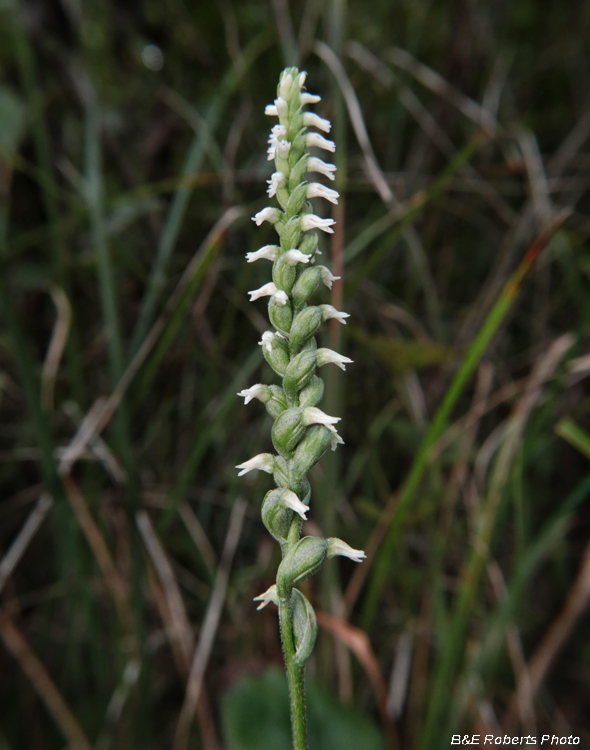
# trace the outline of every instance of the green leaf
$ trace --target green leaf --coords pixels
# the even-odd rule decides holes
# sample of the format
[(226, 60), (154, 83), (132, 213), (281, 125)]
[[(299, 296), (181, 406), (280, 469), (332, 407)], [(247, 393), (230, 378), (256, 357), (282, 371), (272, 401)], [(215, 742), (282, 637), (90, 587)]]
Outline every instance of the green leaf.
[(21, 100), (7, 86), (0, 86), (0, 155), (6, 159), (11, 160), (25, 131), (25, 109)]
[[(221, 707), (227, 750), (292, 750), (288, 693), (285, 675), (276, 668), (271, 668), (261, 675), (249, 675), (242, 677), (224, 697)], [(329, 692), (308, 680), (307, 685), (308, 733), (309, 750), (384, 750), (385, 744), (380, 732), (372, 721), (359, 711), (343, 705)]]

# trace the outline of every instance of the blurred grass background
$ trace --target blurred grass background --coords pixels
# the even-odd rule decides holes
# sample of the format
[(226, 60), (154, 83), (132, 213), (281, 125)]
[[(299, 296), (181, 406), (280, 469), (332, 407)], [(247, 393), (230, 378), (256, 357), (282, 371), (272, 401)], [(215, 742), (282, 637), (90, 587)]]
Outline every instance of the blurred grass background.
[(249, 218), (265, 204), (267, 105), (285, 63), (307, 69), (309, 90), (323, 96), (315, 111), (333, 121), (340, 203), (334, 211), (338, 231), (321, 245), (327, 264), (344, 279), (325, 300), (353, 314), (346, 329), (326, 329), (323, 343), (355, 359), (346, 374), (328, 372), (324, 411), (341, 416), (346, 445), (317, 465), (308, 533), (342, 537), (369, 555), (362, 567), (332, 560), (305, 590), (320, 614), (320, 637), (308, 670), (320, 713), (311, 747), (338, 747), (361, 731), (361, 750), (380, 747), (432, 750), (448, 746), (452, 733), (577, 735), (590, 747), (590, 651), (586, 605), (590, 596), (590, 400), (588, 394), (590, 179), (590, 5), (580, 2), (443, 0), (259, 2), (1, 0), (0, 37), (0, 749), (285, 748), (284, 715), (255, 699), (280, 692), (272, 666), (282, 662), (275, 610), (256, 613), (251, 600), (274, 581), (279, 552), (259, 520), (260, 501), (270, 484), (267, 476), (237, 479), (233, 466), (270, 447), (270, 420), (255, 403), (245, 408), (235, 392), (260, 380), (273, 382), (256, 345), (267, 325), (264, 305), (247, 303), (246, 291), (268, 281), (268, 266), (245, 264), (244, 254), (272, 241), (272, 228), (255, 228)]

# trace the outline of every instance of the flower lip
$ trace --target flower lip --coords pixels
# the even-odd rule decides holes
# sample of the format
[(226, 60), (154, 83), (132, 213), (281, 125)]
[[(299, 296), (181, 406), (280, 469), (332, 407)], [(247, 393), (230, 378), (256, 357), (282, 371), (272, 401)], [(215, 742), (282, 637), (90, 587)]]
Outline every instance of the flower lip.
[(276, 584), (273, 584), (269, 589), (262, 594), (254, 598), (253, 601), (262, 603), (257, 607), (257, 611), (261, 610), (265, 607), (271, 602), (278, 606), (279, 606), (279, 600), (277, 588)]
[(267, 104), (265, 108), (265, 115), (270, 116), (278, 116), (278, 113), (277, 108), (275, 104)]
[(273, 197), (276, 193), (278, 188), (279, 188), (284, 184), (286, 179), (284, 174), (281, 172), (274, 172), (269, 180), (266, 181), (269, 186), (267, 190), (269, 197)]
[(300, 100), (302, 105), (313, 104), (317, 103), (322, 100), (320, 96), (311, 94), (303, 91), (300, 95)]
[(333, 233), (332, 225), (336, 223), (332, 218), (321, 218), (313, 214), (305, 214), (301, 219), (301, 230), (306, 231), (317, 228), (328, 233)]
[(337, 191), (327, 187), (320, 183), (314, 182), (308, 184), (306, 190), (306, 198), (312, 198), (319, 197), (327, 200), (334, 204), (338, 204), (339, 193)]
[(270, 260), (274, 262), (279, 254), (279, 248), (274, 245), (266, 245), (261, 248), (257, 251), (249, 252), (245, 256), (248, 263), (254, 262), (260, 259), (265, 259)]
[(331, 124), (329, 120), (320, 117), (316, 114), (312, 112), (305, 112), (303, 115), (303, 124), (307, 127), (315, 127), (324, 132), (329, 133), (331, 128)]
[(347, 369), (344, 365), (353, 363), (353, 360), (327, 348), (319, 348), (316, 353), (316, 364), (320, 367), (330, 363), (335, 364), (343, 370)]
[(240, 469), (238, 476), (242, 476), (253, 470), (261, 470), (271, 474), (276, 470), (276, 459), (272, 454), (262, 453), (264, 454), (259, 454), (237, 466), (235, 468)]
[(307, 520), (305, 513), (309, 510), (309, 506), (305, 505), (298, 497), (295, 493), (290, 490), (288, 490), (283, 494), (282, 499), (287, 507), (298, 513), (303, 520)]
[[(323, 284), (330, 289), (332, 289), (332, 285), (334, 281), (342, 279), (338, 276), (334, 276), (328, 268), (324, 266), (320, 266), (321, 279)], [(349, 315), (344, 314), (345, 318)], [(332, 315), (328, 317), (337, 317)], [(336, 308), (332, 308), (333, 310)]]
[(326, 414), (321, 410), (316, 407), (305, 407), (302, 413), (302, 423), (307, 426), (313, 424), (321, 424), (326, 426), (338, 423), (342, 419), (339, 417), (333, 417)]
[(337, 538), (327, 538), (328, 545), (326, 555), (329, 558), (336, 556), (345, 556), (356, 562), (360, 562), (364, 559), (366, 559), (366, 553), (362, 550), (354, 549), (342, 540)]
[(334, 173), (337, 169), (335, 165), (327, 163), (317, 157), (311, 156), (307, 160), (306, 171), (309, 172), (316, 172), (325, 176), (331, 180), (335, 179)]
[[(323, 322), (330, 319), (334, 319), (338, 320), (342, 324), (346, 325), (346, 318), (350, 317), (349, 313), (339, 311), (331, 305), (325, 304), (320, 306), (322, 317)], [(338, 276), (333, 278), (339, 278)]]
[(270, 331), (265, 331), (262, 335), (261, 341), (258, 343), (265, 349), (270, 352), (272, 351), (273, 345), (276, 338), (276, 334)]
[(273, 282), (269, 282), (258, 289), (249, 291), (250, 297), (251, 302), (265, 296), (272, 296), (276, 294), (278, 290), (276, 286)]
[(262, 396), (265, 395), (268, 389), (268, 386), (259, 383), (241, 391), (237, 395), (244, 398), (244, 404), (246, 405), (255, 398), (262, 400)]
[(305, 137), (307, 147), (315, 147), (323, 149), (331, 152), (335, 152), (336, 147), (334, 142), (326, 139), (319, 134), (314, 132), (309, 132)]
[(294, 266), (299, 262), (304, 263), (308, 263), (310, 260), (310, 256), (304, 253), (297, 249), (290, 249), (285, 255), (285, 260), (289, 266)]
[(285, 306), (288, 302), (288, 295), (282, 290), (277, 290), (272, 296), (273, 300), (280, 306)]

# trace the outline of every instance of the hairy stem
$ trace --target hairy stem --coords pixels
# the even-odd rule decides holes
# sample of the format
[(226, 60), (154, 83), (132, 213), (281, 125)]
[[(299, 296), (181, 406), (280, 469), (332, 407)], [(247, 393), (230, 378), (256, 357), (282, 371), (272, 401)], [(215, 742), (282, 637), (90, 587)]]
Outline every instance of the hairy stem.
[(293, 745), (294, 750), (307, 750), (306, 716), (304, 671), (304, 667), (298, 665), (295, 659), (295, 649), (293, 627), (291, 596), (291, 589), (283, 597), (282, 593), (279, 598), (279, 613), (280, 627), (288, 681), (290, 701), (290, 709)]

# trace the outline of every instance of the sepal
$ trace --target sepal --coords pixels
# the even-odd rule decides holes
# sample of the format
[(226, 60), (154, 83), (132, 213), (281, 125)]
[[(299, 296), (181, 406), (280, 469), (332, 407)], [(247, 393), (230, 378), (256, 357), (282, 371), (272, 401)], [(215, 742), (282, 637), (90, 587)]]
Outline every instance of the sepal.
[(299, 407), (316, 406), (321, 401), (324, 391), (324, 381), (316, 375), (314, 375), (304, 389), (301, 390), (299, 394)]
[(293, 404), (297, 403), (299, 393), (307, 384), (311, 379), (315, 373), (315, 363), (316, 353), (315, 349), (304, 349), (292, 359), (285, 371), (283, 382), (283, 387), (287, 396), (288, 402)]
[(299, 308), (304, 304), (317, 288), (321, 280), (321, 272), (320, 267), (309, 267), (304, 270), (295, 283), (292, 290), (292, 298), (295, 309)]
[(316, 464), (331, 445), (331, 433), (329, 429), (323, 425), (313, 425), (307, 429), (305, 436), (298, 445), (291, 460), (291, 475), (294, 477), (303, 477), (309, 470), (312, 466)]
[(296, 315), (292, 323), (290, 331), (290, 348), (291, 356), (298, 353), (306, 342), (317, 332), (322, 322), (322, 311), (317, 307), (306, 307)]
[(302, 410), (298, 408), (290, 408), (283, 412), (274, 422), (271, 433), (273, 444), (279, 454), (286, 458), (290, 457), (299, 442), (304, 435), (306, 428), (301, 420)]

